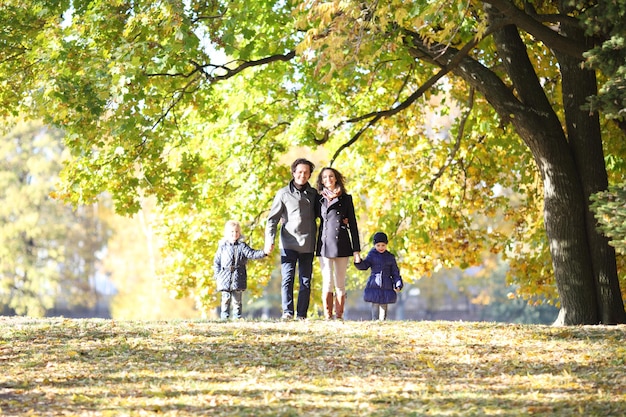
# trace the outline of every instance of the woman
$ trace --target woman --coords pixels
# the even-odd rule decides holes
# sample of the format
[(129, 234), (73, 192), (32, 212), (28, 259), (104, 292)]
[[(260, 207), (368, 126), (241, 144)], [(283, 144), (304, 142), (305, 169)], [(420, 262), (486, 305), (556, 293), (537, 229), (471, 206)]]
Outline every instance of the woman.
[(333, 318), (333, 303), (337, 319), (343, 319), (346, 299), (345, 284), (347, 269), (350, 256), (354, 256), (354, 262), (360, 262), (360, 240), (352, 197), (346, 193), (343, 176), (336, 170), (327, 166), (321, 170), (317, 180), (317, 188), (320, 195), (320, 224), (315, 255), (319, 256), (323, 281), (322, 286), (322, 299), (325, 319)]

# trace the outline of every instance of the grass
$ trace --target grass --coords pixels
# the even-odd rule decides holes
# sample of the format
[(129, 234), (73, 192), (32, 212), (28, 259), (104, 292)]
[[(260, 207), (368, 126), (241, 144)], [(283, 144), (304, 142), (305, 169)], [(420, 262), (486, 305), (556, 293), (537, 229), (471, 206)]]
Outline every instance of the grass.
[(532, 415), (559, 416), (626, 416), (626, 326), (560, 327), (484, 323), (391, 321), (385, 322), (342, 322), (314, 320), (303, 322), (251, 321), (225, 322), (210, 321), (120, 322), (109, 320), (32, 319), (0, 317), (0, 416), (424, 416), (509, 416)]

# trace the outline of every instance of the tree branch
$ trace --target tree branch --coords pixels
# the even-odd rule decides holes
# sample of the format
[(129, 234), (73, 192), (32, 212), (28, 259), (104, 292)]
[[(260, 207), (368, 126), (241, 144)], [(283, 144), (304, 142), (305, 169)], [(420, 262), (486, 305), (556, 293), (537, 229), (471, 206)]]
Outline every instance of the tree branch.
[[(194, 70), (188, 73), (151, 73), (145, 75), (151, 77), (163, 76), (164, 77), (180, 77), (189, 78), (200, 71), (209, 82), (221, 81), (232, 77), (238, 74), (248, 68), (265, 65), (277, 61), (289, 61), (295, 57), (295, 51), (291, 51), (285, 54), (272, 55), (258, 60), (246, 61), (234, 68), (230, 68), (228, 65), (237, 61), (232, 61), (224, 65), (205, 64), (203, 65), (191, 60), (191, 64), (194, 66)], [(224, 74), (218, 75), (213, 75), (212, 73), (220, 70), (225, 72)], [(215, 69), (210, 73), (205, 70), (209, 67), (213, 67)]]
[[(538, 16), (529, 14), (519, 9), (511, 2), (507, 0), (485, 0), (484, 3), (487, 3), (494, 7), (503, 14), (514, 24), (519, 28), (530, 34), (536, 39), (544, 43), (550, 48), (572, 56), (576, 58), (583, 59), (583, 53), (590, 49), (585, 45), (562, 36), (554, 30), (541, 23), (548, 16), (543, 16), (539, 21), (533, 17)], [(571, 18), (566, 22), (571, 24)], [(554, 15), (550, 15), (555, 22)]]
[(517, 29), (513, 25), (508, 25), (503, 28), (495, 32), (493, 36), (495, 46), (506, 72), (510, 79), (514, 89), (521, 102), (539, 112), (550, 113), (552, 107), (547, 97), (535, 70), (528, 56), (526, 46), (523, 42)]
[(284, 54), (272, 55), (258, 60), (246, 61), (236, 67), (231, 69), (226, 65), (218, 67), (226, 72), (225, 74), (216, 76), (210, 75), (203, 71), (207, 79), (211, 82), (218, 81), (230, 78), (248, 68), (265, 65), (273, 62), (282, 61), (289, 61), (295, 57), (295, 51), (292, 50)]
[(167, 116), (172, 110), (182, 99), (188, 88), (193, 84), (193, 80), (192, 80), (180, 89), (172, 93), (172, 99), (169, 104), (159, 118), (155, 122), (152, 127), (154, 130), (158, 124), (159, 125)]
[(211, 16), (203, 15), (198, 15), (195, 19), (191, 19), (191, 23), (195, 24), (201, 21), (208, 20), (214, 20), (221, 19), (226, 15), (226, 11), (229, 9), (227, 7), (224, 11), (215, 15), (209, 15)]
[[(433, 86), (444, 76), (449, 72), (465, 58), (469, 53), (482, 39), (475, 38), (460, 50), (444, 65), (439, 64), (438, 62), (433, 60), (432, 63), (438, 64), (441, 68), (439, 72), (430, 78), (405, 100), (397, 106), (387, 110), (372, 112), (343, 121), (336, 125), (332, 130), (334, 130), (344, 124), (355, 123), (369, 119), (372, 119), (353, 136), (350, 140), (339, 147), (331, 159), (329, 163), (330, 167), (342, 151), (356, 142), (367, 129), (373, 126), (381, 119), (385, 117), (390, 117), (409, 107), (411, 105), (429, 89)], [(418, 34), (407, 30), (404, 32), (412, 38), (416, 37), (421, 39)], [(327, 130), (325, 137), (330, 136)]]
[(460, 147), (462, 136), (463, 138), (465, 125), (471, 113), (474, 103), (475, 88), (470, 88), (470, 93), (468, 99), (468, 107), (459, 124), (459, 128), (458, 132), (456, 136), (455, 144), (452, 150), (448, 156), (445, 162), (438, 171), (433, 177), (429, 183), (429, 187), (432, 191), (432, 189), (436, 181), (442, 176), (445, 171), (453, 162)]

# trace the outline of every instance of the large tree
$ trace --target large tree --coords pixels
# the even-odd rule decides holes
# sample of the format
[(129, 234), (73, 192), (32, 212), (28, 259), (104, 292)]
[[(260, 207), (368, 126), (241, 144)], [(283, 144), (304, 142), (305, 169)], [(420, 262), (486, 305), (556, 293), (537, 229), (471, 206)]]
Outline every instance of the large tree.
[[(526, 296), (548, 295), (556, 283), (563, 324), (621, 323), (626, 321), (614, 250), (597, 230), (588, 204), (590, 195), (607, 188), (608, 178), (622, 179), (623, 171), (607, 170), (604, 154), (619, 159), (624, 153), (623, 133), (601, 119), (602, 98), (589, 102), (605, 79), (586, 67), (585, 53), (609, 39), (614, 27), (609, 24), (582, 26), (603, 13), (604, 2), (534, 1), (282, 1), (97, 1), (48, 2), (31, 0), (25, 9), (20, 2), (4, 2), (0, 40), (3, 110), (30, 112), (66, 129), (73, 158), (64, 171), (65, 186), (58, 195), (80, 204), (104, 190), (112, 191), (119, 212), (135, 213), (142, 195), (155, 195), (164, 208), (164, 230), (170, 241), (169, 284), (183, 295), (191, 289), (209, 305), (213, 300), (209, 261), (224, 220), (232, 215), (245, 221), (254, 243), (260, 243), (263, 216), (276, 189), (289, 178), (285, 153), (299, 146), (324, 147), (332, 156), (319, 162), (332, 163), (350, 176), (352, 193), (364, 197), (358, 209), (366, 235), (381, 227), (391, 235), (406, 275), (419, 276), (446, 265), (467, 265), (479, 262), (483, 251), (501, 252), (511, 260), (511, 279), (526, 288)], [(490, 227), (483, 220), (496, 215), (505, 219), (504, 226)], [(267, 283), (267, 274), (253, 283), (252, 293)]]

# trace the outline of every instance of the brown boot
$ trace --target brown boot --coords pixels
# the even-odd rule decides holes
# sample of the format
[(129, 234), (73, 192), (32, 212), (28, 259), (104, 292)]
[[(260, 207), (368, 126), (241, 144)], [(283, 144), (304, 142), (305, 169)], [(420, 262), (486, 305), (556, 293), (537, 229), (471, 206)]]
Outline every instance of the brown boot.
[(343, 320), (343, 316), (345, 307), (346, 299), (346, 294), (342, 294), (341, 296), (336, 297), (336, 302), (335, 306), (336, 314), (336, 318), (339, 320)]
[(327, 292), (329, 293), (324, 293), (323, 298), (323, 303), (324, 315), (326, 320), (332, 319), (333, 315), (333, 293), (331, 292)]

